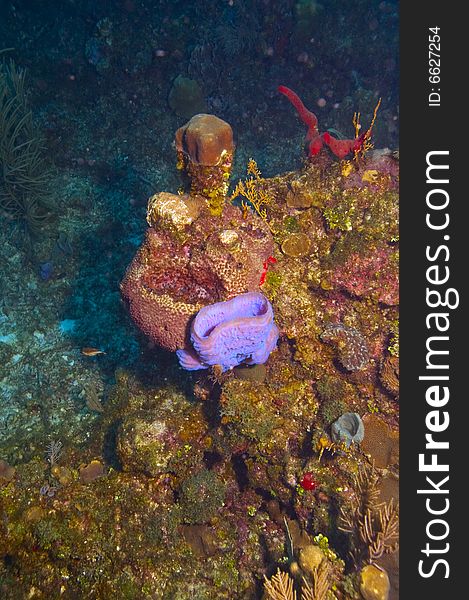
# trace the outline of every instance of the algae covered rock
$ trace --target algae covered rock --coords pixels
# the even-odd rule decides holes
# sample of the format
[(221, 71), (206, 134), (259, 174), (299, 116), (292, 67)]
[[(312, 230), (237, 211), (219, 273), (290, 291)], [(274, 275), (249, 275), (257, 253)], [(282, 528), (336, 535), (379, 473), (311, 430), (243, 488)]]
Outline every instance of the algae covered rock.
[(360, 591), (364, 599), (365, 600), (387, 600), (389, 596), (390, 584), (389, 578), (385, 570), (373, 565), (367, 565), (360, 571)]
[(235, 377), (242, 380), (257, 382), (262, 382), (266, 379), (267, 371), (265, 364), (259, 364), (257, 365), (244, 365), (237, 367), (233, 370)]
[(161, 192), (154, 195), (148, 200), (147, 211), (147, 221), (149, 226), (158, 229), (167, 229), (174, 233), (181, 232), (197, 218), (199, 214), (199, 207), (196, 200), (187, 195), (182, 196), (165, 192)]
[(125, 420), (121, 426), (118, 438), (118, 451), (124, 470), (131, 471), (135, 470), (144, 472), (154, 477), (167, 471), (172, 455), (173, 447), (170, 441), (170, 435), (165, 420), (160, 418), (151, 419), (145, 414), (140, 414)]
[(157, 417), (151, 410), (138, 412), (125, 418), (120, 425), (117, 436), (117, 452), (124, 471), (144, 473), (152, 477), (170, 473), (184, 475), (192, 470), (201, 460), (202, 454), (206, 447), (202, 418), (199, 410), (179, 411), (173, 406), (174, 413), (162, 409)]
[(2, 483), (7, 483), (12, 480), (15, 474), (16, 470), (15, 468), (11, 466), (5, 461), (1, 459), (0, 460), (0, 486)]
[(388, 355), (382, 361), (380, 367), (380, 380), (383, 386), (390, 394), (396, 398), (399, 396), (399, 356)]
[(222, 479), (215, 472), (204, 469), (193, 476), (185, 480), (181, 486), (180, 499), (180, 505), (182, 512), (182, 517), (185, 522), (192, 524), (202, 524), (211, 520), (223, 505), (225, 497), (225, 485)]
[(89, 464), (82, 467), (79, 472), (80, 478), (81, 483), (89, 483), (104, 476), (106, 472), (104, 466), (102, 462), (98, 460), (92, 460)]
[(274, 402), (274, 398), (259, 382), (233, 378), (225, 384), (220, 401), (220, 411), (222, 418), (222, 422), (229, 430), (233, 430), (239, 438), (252, 440), (262, 445), (268, 444), (275, 430), (281, 430), (283, 421), (276, 413)]
[(325, 375), (319, 379), (315, 386), (320, 399), (320, 406), (318, 415), (322, 421), (324, 426), (328, 427), (343, 414), (348, 412), (348, 408), (353, 402), (355, 395), (355, 388), (335, 375)]
[(110, 422), (115, 431), (116, 454), (123, 472), (143, 474), (152, 477), (170, 473), (177, 477), (185, 477), (195, 469), (200, 469), (203, 452), (210, 447), (211, 439), (207, 432), (207, 428), (201, 405), (190, 403), (182, 391), (173, 387), (155, 388), (148, 392), (140, 383), (124, 376), (118, 374), (118, 385), (110, 402), (119, 408), (119, 418)]

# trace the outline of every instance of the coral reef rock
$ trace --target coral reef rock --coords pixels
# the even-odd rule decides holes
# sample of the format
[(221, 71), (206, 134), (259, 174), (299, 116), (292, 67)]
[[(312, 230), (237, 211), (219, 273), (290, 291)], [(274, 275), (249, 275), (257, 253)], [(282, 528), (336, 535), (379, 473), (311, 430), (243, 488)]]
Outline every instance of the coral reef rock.
[(206, 305), (229, 299), (241, 293), (257, 290), (264, 260), (273, 253), (273, 240), (267, 225), (252, 213), (244, 220), (240, 210), (233, 206), (226, 206), (221, 217), (213, 217), (204, 205), (198, 219), (180, 229), (181, 218), (165, 216), (165, 220), (178, 223), (177, 232), (169, 228), (157, 230), (153, 226), (147, 230), (145, 239), (129, 267), (121, 285), (122, 294), (129, 304), (131, 316), (142, 331), (156, 343), (167, 350), (174, 351), (188, 345), (188, 328), (191, 317)]
[(360, 332), (353, 328), (345, 326), (341, 324), (329, 324), (325, 329), (321, 335), (321, 339), (334, 345), (337, 349), (339, 362), (349, 371), (357, 371), (363, 369), (368, 364), (369, 358), (369, 353), (366, 341)]
[(390, 355), (383, 358), (380, 368), (380, 380), (385, 389), (391, 393), (397, 399), (399, 395), (399, 357)]
[(284, 241), (281, 248), (283, 253), (288, 256), (293, 257), (301, 257), (307, 255), (310, 249), (311, 243), (309, 239), (305, 234), (301, 233), (293, 233)]
[(274, 252), (274, 242), (267, 224), (254, 213), (245, 214), (237, 207), (225, 204), (233, 150), (233, 135), (230, 125), (214, 116), (201, 114), (194, 117), (175, 133), (179, 164), (191, 178), (191, 194), (178, 196), (163, 192), (150, 197), (147, 212), (148, 229), (144, 241), (129, 267), (121, 284), (122, 295), (128, 302), (131, 315), (141, 330), (160, 346), (171, 351), (189, 346), (189, 321), (204, 306), (229, 299), (246, 292), (257, 291), (264, 263)]
[(150, 227), (163, 230), (169, 230), (174, 233), (181, 232), (196, 219), (199, 213), (199, 207), (201, 203), (187, 195), (183, 196), (165, 192), (161, 192), (151, 197), (148, 202), (147, 209), (147, 221)]

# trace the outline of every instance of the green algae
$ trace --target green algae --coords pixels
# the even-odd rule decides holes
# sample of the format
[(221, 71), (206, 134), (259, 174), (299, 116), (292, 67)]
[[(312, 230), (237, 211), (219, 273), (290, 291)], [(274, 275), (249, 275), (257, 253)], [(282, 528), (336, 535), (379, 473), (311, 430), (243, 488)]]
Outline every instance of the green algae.
[(353, 387), (337, 377), (329, 376), (323, 376), (315, 385), (321, 400), (318, 415), (325, 427), (329, 426), (330, 424), (347, 411), (349, 407), (350, 397), (353, 396), (354, 391)]
[(241, 437), (246, 437), (263, 445), (268, 443), (274, 430), (281, 426), (281, 421), (273, 409), (261, 386), (258, 382), (251, 382), (239, 380), (232, 380), (224, 388), (221, 400), (221, 415), (223, 423), (236, 430)]
[(286, 232), (291, 233), (296, 233), (302, 230), (301, 229), (301, 228), (297, 218), (292, 216), (287, 216), (284, 220), (284, 228)]
[(399, 357), (399, 320), (396, 320), (391, 323), (390, 332), (391, 330), (390, 342), (389, 340), (388, 350), (391, 356)]
[(179, 501), (181, 507), (182, 519), (186, 522), (192, 524), (202, 524), (211, 520), (218, 512), (223, 505), (226, 493), (225, 486), (221, 478), (212, 471), (204, 469), (182, 482)]

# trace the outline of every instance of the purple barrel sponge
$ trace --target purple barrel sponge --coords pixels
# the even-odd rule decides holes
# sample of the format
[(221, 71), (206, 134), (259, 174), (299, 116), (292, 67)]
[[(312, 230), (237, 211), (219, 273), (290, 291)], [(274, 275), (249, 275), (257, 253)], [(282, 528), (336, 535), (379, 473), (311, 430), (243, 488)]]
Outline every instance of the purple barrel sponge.
[(270, 354), (275, 347), (278, 339), (279, 331), (273, 320), (273, 309), (267, 298), (259, 292), (249, 292), (237, 296), (227, 301), (216, 303), (202, 308), (197, 314), (192, 323), (190, 338), (194, 349), (177, 350), (177, 355), (181, 366), (187, 370), (205, 369), (214, 365), (219, 365), (225, 371), (242, 363), (253, 364), (261, 364), (266, 362)]

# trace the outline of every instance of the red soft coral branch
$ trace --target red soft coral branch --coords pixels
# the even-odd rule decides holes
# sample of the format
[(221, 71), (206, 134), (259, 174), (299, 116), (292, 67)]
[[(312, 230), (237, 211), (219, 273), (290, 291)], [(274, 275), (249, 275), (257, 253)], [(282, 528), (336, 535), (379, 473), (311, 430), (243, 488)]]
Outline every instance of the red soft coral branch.
[(315, 134), (320, 135), (317, 128), (318, 122), (317, 116), (306, 108), (296, 93), (286, 86), (280, 85), (277, 90), (288, 98), (288, 99), (293, 105), (297, 111), (302, 121), (306, 124), (308, 128), (308, 132), (307, 136), (311, 134), (313, 130), (317, 132)]
[(353, 139), (344, 139), (340, 140), (335, 138), (331, 136), (329, 132), (325, 132), (322, 136), (323, 141), (338, 158), (342, 159), (351, 152), (358, 152), (361, 148), (365, 138), (365, 134), (363, 134), (357, 138)]
[(340, 140), (335, 138), (327, 131), (320, 136), (318, 128), (318, 120), (315, 114), (308, 110), (295, 92), (283, 85), (278, 87), (278, 91), (287, 97), (297, 111), (302, 121), (307, 125), (308, 129), (306, 136), (306, 141), (309, 142), (309, 157), (317, 155), (322, 148), (324, 143), (330, 148), (331, 152), (341, 159), (351, 152), (358, 152), (361, 148), (365, 140), (366, 133), (354, 139), (344, 139)]
[(282, 85), (278, 87), (278, 91), (287, 97), (290, 102), (291, 102), (297, 111), (302, 121), (307, 125), (308, 129), (306, 136), (306, 141), (309, 142), (309, 155), (310, 157), (318, 154), (323, 146), (323, 140), (319, 134), (318, 125), (318, 120), (315, 114), (308, 110), (304, 105), (296, 93), (289, 88)]

